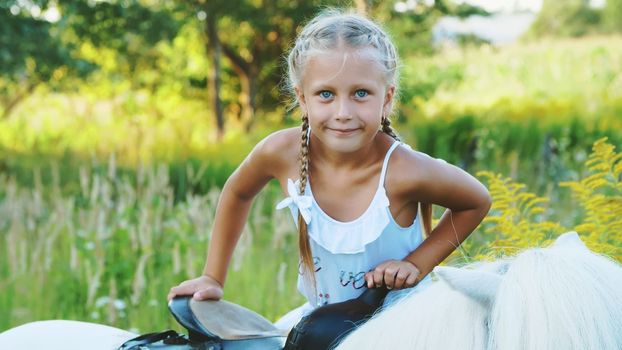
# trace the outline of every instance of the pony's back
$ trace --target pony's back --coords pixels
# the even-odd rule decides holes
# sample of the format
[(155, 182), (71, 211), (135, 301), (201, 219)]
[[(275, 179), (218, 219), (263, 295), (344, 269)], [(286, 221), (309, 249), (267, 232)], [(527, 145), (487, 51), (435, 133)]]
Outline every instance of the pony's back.
[(488, 312), (482, 304), (474, 301), (461, 293), (455, 291), (444, 282), (438, 280), (425, 289), (402, 299), (380, 312), (370, 320), (348, 336), (336, 349), (341, 350), (384, 349), (400, 350), (425, 349), (484, 349), (487, 340), (486, 336), (485, 321)]
[(514, 258), (473, 265), (466, 268), (437, 267), (435, 271), (440, 279), (422, 292), (410, 295), (379, 314), (347, 337), (338, 349), (343, 350), (356, 350), (386, 348), (393, 349), (442, 349), (537, 350), (622, 349), (622, 266), (616, 262), (590, 251), (581, 241), (575, 232), (559, 235), (552, 247), (528, 249)]
[(622, 266), (602, 256), (592, 253), (584, 247), (557, 247), (529, 250), (517, 256), (499, 287), (491, 313), (489, 349), (541, 349), (545, 350), (562, 349), (622, 349)]
[(104, 325), (75, 321), (63, 320), (50, 320), (46, 321), (38, 321), (25, 324), (0, 333), (0, 348), (5, 349), (48, 349), (81, 350), (87, 349), (92, 350), (109, 350), (116, 349), (126, 341), (137, 336), (137, 334)]

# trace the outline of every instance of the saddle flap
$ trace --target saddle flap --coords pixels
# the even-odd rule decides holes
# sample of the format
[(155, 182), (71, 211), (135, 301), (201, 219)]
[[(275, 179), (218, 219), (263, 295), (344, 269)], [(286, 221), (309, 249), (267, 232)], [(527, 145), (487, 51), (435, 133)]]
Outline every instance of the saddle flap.
[(236, 304), (222, 300), (217, 300), (197, 301), (189, 297), (179, 297), (173, 299), (169, 304), (169, 309), (178, 322), (191, 332), (201, 336), (213, 339), (234, 340), (269, 337), (282, 337), (287, 335), (286, 331), (281, 330), (277, 328), (269, 321), (260, 315), (248, 309)]

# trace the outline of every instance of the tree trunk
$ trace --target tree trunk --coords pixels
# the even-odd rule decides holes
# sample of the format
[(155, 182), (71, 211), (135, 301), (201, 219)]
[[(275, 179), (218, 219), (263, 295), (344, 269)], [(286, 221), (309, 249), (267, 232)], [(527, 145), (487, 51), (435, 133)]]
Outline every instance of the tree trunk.
[(207, 11), (206, 26), (205, 28), (208, 39), (208, 52), (210, 53), (212, 62), (212, 72), (208, 76), (208, 94), (211, 98), (215, 116), (217, 129), (217, 137), (220, 141), (224, 135), (225, 129), (222, 102), (220, 96), (220, 85), (221, 81), (220, 76), (220, 60), (222, 48), (217, 34), (216, 19), (212, 11)]
[(248, 73), (240, 72), (239, 73), (241, 84), (241, 88), (240, 102), (242, 106), (242, 122), (247, 133), (252, 129), (254, 122), (254, 118), (256, 107), (257, 81), (257, 75), (251, 67)]
[(248, 117), (245, 122), (245, 130), (248, 134), (254, 125), (255, 120), (256, 106), (257, 84), (257, 78), (258, 74), (252, 70), (252, 74), (249, 78), (249, 95), (247, 107), (250, 112)]
[(33, 93), (34, 90), (38, 84), (36, 83), (29, 83), (25, 89), (12, 98), (9, 98), (7, 102), (3, 101), (4, 108), (0, 117), (0, 120), (8, 119), (10, 115), (17, 105)]
[(254, 61), (248, 62), (241, 57), (232, 49), (226, 45), (222, 45), (223, 52), (228, 59), (232, 62), (232, 66), (240, 80), (241, 89), (240, 98), (240, 102), (242, 110), (242, 122), (247, 132), (252, 128), (256, 105), (257, 82), (258, 70)]

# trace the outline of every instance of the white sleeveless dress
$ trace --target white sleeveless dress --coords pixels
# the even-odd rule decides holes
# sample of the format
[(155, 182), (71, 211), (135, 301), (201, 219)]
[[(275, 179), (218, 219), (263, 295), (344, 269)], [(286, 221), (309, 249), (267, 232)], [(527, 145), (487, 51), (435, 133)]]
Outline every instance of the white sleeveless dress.
[[(377, 190), (369, 206), (361, 216), (354, 220), (347, 222), (337, 221), (325, 213), (314, 199), (309, 180), (304, 195), (298, 195), (297, 191), (299, 182), (288, 179), (288, 196), (276, 206), (278, 210), (288, 206), (296, 224), (299, 210), (307, 224), (315, 270), (316, 289), (299, 272), (298, 281), (298, 289), (306, 298), (308, 302), (301, 307), (289, 313), (275, 324), (279, 328), (291, 328), (304, 315), (319, 306), (343, 301), (357, 297), (366, 289), (364, 275), (384, 261), (393, 259), (400, 260), (404, 258), (418, 247), (424, 238), (421, 222), (418, 215), (410, 226), (402, 227), (396, 223), (389, 209), (390, 204), (384, 186), (389, 159), (394, 150), (402, 144), (396, 140), (391, 146), (384, 159)], [(386, 299), (385, 304), (399, 295), (415, 291), (411, 289), (390, 292)], [(415, 289), (422, 287), (430, 280), (427, 276)]]

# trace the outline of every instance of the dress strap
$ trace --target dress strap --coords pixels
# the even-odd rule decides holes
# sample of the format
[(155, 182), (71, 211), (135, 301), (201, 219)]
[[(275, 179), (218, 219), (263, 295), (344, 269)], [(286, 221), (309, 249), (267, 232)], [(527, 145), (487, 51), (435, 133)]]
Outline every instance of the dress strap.
[(388, 166), (388, 162), (390, 157), (392, 153), (401, 143), (401, 142), (396, 140), (391, 146), (387, 152), (384, 159), (382, 168), (379, 182), (379, 186), (380, 186), (384, 187), (384, 183), (387, 170)]

